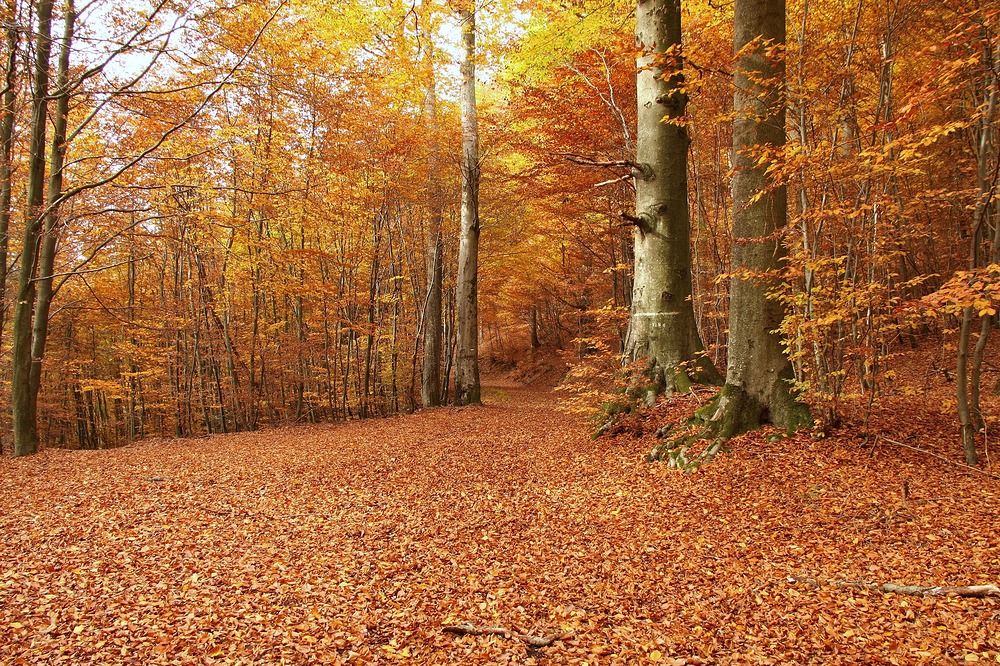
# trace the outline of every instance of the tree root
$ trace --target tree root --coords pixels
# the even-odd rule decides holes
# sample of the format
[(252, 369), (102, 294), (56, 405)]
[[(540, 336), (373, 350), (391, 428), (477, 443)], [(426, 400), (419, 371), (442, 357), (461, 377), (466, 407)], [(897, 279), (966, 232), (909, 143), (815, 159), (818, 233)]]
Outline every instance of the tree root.
[[(646, 458), (647, 462), (663, 461), (669, 467), (688, 472), (694, 472), (701, 466), (711, 461), (726, 445), (726, 440), (721, 438), (711, 438), (711, 434), (706, 428), (695, 434), (670, 438), (677, 432), (669, 432), (665, 435), (668, 439), (654, 446)], [(692, 448), (695, 443), (704, 440), (711, 442), (700, 451), (694, 452)]]
[[(670, 466), (687, 471), (693, 471), (712, 460), (721, 451), (725, 450), (728, 440), (740, 434), (758, 429), (766, 422), (773, 422), (786, 430), (784, 434), (771, 437), (791, 436), (800, 428), (813, 425), (808, 408), (804, 403), (799, 403), (791, 393), (777, 393), (774, 401), (780, 407), (768, 409), (741, 388), (727, 384), (709, 401), (695, 411), (694, 415), (678, 428), (663, 435), (662, 429), (657, 433), (667, 440), (657, 444), (647, 456), (647, 462), (664, 461)], [(710, 442), (700, 452), (692, 453), (692, 447), (698, 441)], [(781, 418), (774, 418), (774, 414), (781, 414)]]
[(813, 578), (788, 576), (787, 581), (791, 584), (802, 583), (816, 587), (826, 584), (838, 588), (847, 588), (879, 591), (885, 593), (901, 594), (913, 596), (931, 597), (942, 596), (955, 596), (973, 598), (1000, 597), (1000, 587), (993, 585), (955, 586), (919, 586), (891, 584), (893, 583), (880, 584), (859, 580), (842, 580), (824, 581)]
[(554, 633), (547, 636), (538, 636), (525, 634), (503, 627), (489, 626), (477, 627), (470, 623), (463, 623), (458, 625), (449, 625), (442, 628), (442, 632), (460, 635), (472, 635), (476, 636), (489, 635), (494, 635), (521, 640), (529, 646), (536, 649), (549, 646), (556, 641), (571, 638), (573, 634), (561, 633)]

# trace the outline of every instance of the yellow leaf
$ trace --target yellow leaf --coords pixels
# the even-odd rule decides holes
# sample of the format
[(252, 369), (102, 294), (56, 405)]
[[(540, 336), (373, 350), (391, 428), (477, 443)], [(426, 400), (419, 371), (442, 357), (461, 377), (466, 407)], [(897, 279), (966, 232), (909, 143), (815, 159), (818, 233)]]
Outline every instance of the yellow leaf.
[(19, 622), (14, 622), (9, 625), (10, 627), (15, 629), (19, 629), (23, 628), (23, 624)]
[(662, 653), (658, 650), (654, 650), (649, 653), (649, 657), (650, 661), (656, 662), (660, 661), (662, 657)]

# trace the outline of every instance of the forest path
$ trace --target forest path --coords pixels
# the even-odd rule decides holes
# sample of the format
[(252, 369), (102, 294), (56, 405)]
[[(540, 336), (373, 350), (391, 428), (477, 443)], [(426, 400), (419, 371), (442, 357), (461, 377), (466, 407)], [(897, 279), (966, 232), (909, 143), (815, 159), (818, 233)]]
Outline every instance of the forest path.
[[(1000, 548), (994, 518), (999, 507), (997, 483), (912, 460), (875, 460), (830, 441), (769, 444), (756, 437), (696, 475), (684, 475), (641, 461), (648, 439), (591, 442), (581, 424), (557, 411), (553, 393), (507, 385), (486, 389), (486, 407), (433, 409), (406, 416), (179, 441), (154, 441), (112, 451), (77, 452), (50, 450), (29, 459), (0, 461), (0, 629), (0, 663), (417, 663), (825, 663), (951, 663), (1000, 656), (1000, 604), (994, 599), (918, 599), (860, 591), (788, 585), (786, 575), (924, 584), (965, 584), (1000, 580)], [(442, 622), (505, 626), (534, 634), (569, 632), (574, 636), (536, 652), (516, 639), (444, 635)], [(903, 507), (897, 495), (902, 478), (909, 478), (913, 500)]]

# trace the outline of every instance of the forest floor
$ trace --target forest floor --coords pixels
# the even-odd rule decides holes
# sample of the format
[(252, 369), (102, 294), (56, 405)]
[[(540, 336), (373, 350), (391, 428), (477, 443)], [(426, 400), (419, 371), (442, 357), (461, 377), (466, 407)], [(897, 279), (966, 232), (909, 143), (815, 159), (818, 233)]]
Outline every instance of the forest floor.
[[(1000, 481), (883, 441), (864, 444), (849, 430), (776, 442), (759, 433), (735, 440), (733, 449), (693, 475), (642, 461), (655, 439), (640, 426), (594, 442), (579, 422), (557, 411), (553, 393), (509, 384), (487, 388), (484, 408), (428, 410), (412, 415), (327, 426), (306, 426), (185, 441), (150, 441), (109, 452), (46, 450), (30, 459), (0, 460), (0, 664), (367, 664), (891, 664), (1000, 663), (1000, 599), (908, 596), (834, 586), (838, 579), (921, 585), (1000, 584)], [(954, 427), (938, 413), (908, 413), (886, 436), (957, 460)], [(498, 625), (536, 636), (564, 634), (548, 647), (534, 649), (515, 637), (448, 634), (444, 624)], [(789, 576), (819, 579), (820, 586), (789, 582)]]

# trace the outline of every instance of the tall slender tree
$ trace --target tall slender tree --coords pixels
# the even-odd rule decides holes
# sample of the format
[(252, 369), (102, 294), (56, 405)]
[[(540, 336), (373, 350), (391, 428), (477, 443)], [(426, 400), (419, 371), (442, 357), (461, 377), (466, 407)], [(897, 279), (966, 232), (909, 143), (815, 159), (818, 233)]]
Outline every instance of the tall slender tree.
[(638, 113), (637, 124), (636, 215), (627, 217), (635, 225), (634, 242), (635, 263), (631, 317), (626, 350), (631, 360), (648, 359), (647, 374), (652, 382), (645, 391), (650, 402), (658, 393), (686, 389), (693, 383), (719, 383), (721, 376), (705, 354), (695, 321), (692, 299), (691, 244), (687, 181), (688, 136), (684, 118), (687, 102), (684, 86), (680, 0), (639, 0), (636, 13), (637, 21), (636, 39), (639, 50), (636, 79)]
[(757, 428), (764, 421), (792, 431), (810, 420), (807, 406), (797, 401), (791, 384), (794, 374), (778, 330), (784, 315), (783, 305), (768, 294), (779, 281), (778, 273), (786, 253), (779, 236), (787, 221), (787, 187), (768, 176), (769, 169), (785, 142), (785, 0), (736, 0), (734, 11), (735, 80), (733, 141), (734, 171), (732, 182), (733, 214), (732, 268), (727, 377), (712, 418), (717, 435), (723, 438)]
[(15, 457), (36, 453), (38, 446), (38, 436), (36, 422), (36, 395), (30, 390), (30, 379), (32, 372), (32, 344), (33, 317), (37, 293), (37, 278), (45, 197), (45, 159), (51, 44), (52, 0), (38, 0), (36, 7), (35, 57), (33, 74), (27, 196), (24, 230), (17, 290), (12, 327), (12, 410)]
[(64, 28), (57, 63), (55, 100), (55, 115), (50, 149), (49, 166), (46, 201), (47, 205), (42, 226), (42, 237), (39, 252), (37, 299), (33, 324), (31, 353), (32, 359), (29, 381), (32, 405), (37, 417), (37, 399), (41, 384), (41, 374), (48, 334), (50, 309), (54, 293), (53, 284), (53, 275), (60, 228), (60, 199), (63, 193), (63, 182), (70, 95), (69, 66), (77, 16), (73, 0), (67, 0), (64, 9)]
[(454, 400), (455, 405), (479, 404), (481, 400), (480, 376), (478, 358), (478, 248), (480, 232), (479, 201), (480, 168), (479, 159), (479, 141), (475, 83), (475, 61), (476, 39), (475, 5), (471, 5), (458, 11), (462, 28), (463, 56), (461, 64), (461, 82), (460, 103), (462, 134), (462, 193), (461, 228), (456, 289), (457, 313), (457, 354)]
[(5, 6), (6, 36), (6, 55), (0, 124), (0, 301), (4, 301), (0, 306), (0, 339), (3, 332), (7, 317), (6, 303), (3, 297), (6, 293), (10, 219), (13, 178), (13, 150), (14, 124), (16, 112), (18, 49), (20, 41), (20, 31), (18, 27), (18, 4), (16, 0), (10, 0)]
[(421, 27), (420, 34), (423, 52), (424, 98), (424, 121), (430, 141), (427, 159), (426, 204), (428, 219), (426, 260), (427, 266), (427, 289), (422, 320), (424, 349), (421, 378), (421, 398), (423, 407), (433, 407), (442, 404), (440, 376), (443, 350), (442, 295), (443, 278), (442, 195), (440, 180), (440, 158), (437, 140), (437, 104), (430, 8), (426, 0), (422, 5)]

